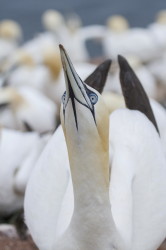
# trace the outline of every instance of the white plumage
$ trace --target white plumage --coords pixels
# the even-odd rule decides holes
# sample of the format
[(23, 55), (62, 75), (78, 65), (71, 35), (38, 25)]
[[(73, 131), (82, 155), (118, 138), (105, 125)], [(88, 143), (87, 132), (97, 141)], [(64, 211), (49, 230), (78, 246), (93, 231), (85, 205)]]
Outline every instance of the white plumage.
[[(75, 220), (72, 219), (68, 228), (73, 209), (73, 201), (72, 187), (70, 183), (70, 175), (68, 167), (68, 160), (64, 144), (57, 141), (63, 138), (61, 126), (51, 139), (44, 151), (32, 175), (27, 187), (25, 201), (25, 215), (28, 226), (36, 243), (41, 250), (54, 249), (101, 249), (101, 245), (105, 249), (124, 249), (155, 250), (164, 239), (166, 230), (166, 225), (165, 221), (166, 217), (166, 184), (165, 180), (166, 176), (166, 164), (163, 150), (159, 136), (153, 124), (148, 120), (146, 116), (138, 111), (122, 110), (115, 111), (110, 118), (110, 142), (112, 154), (111, 163), (110, 192), (110, 199), (112, 207), (112, 216), (107, 202), (102, 203), (105, 199), (105, 192), (102, 188), (102, 179), (107, 172), (106, 179), (109, 178), (108, 170), (103, 165), (103, 171), (98, 168), (99, 159), (105, 159), (102, 151), (99, 150), (95, 156), (94, 151), (96, 146), (90, 138), (95, 134), (96, 128), (92, 125), (94, 122), (88, 109), (86, 108), (91, 104), (87, 101), (87, 107), (82, 108), (80, 102), (86, 102), (80, 94), (83, 90), (76, 96), (79, 101), (79, 109), (77, 109), (78, 129), (76, 134), (76, 127), (72, 124), (76, 121), (71, 112), (66, 117), (67, 121), (63, 121), (64, 130), (66, 138), (70, 159), (72, 166), (71, 170), (72, 180), (77, 188), (75, 200), (76, 211), (73, 214)], [(73, 78), (70, 74), (70, 66), (74, 70), (70, 62), (63, 61), (64, 67), (67, 72), (70, 82)], [(98, 127), (101, 140), (98, 145), (99, 149), (102, 141), (102, 137), (106, 127), (106, 123), (102, 120), (103, 127)], [(95, 107), (97, 127), (100, 119), (102, 108), (98, 110)], [(59, 164), (61, 150), (63, 150), (63, 165)], [(98, 186), (93, 189), (93, 181), (99, 180)], [(94, 200), (92, 188), (95, 194), (99, 191), (96, 202)], [(89, 230), (89, 227), (96, 225), (96, 232)], [(101, 212), (98, 204), (99, 200), (103, 206)], [(75, 96), (79, 90), (76, 87), (73, 91)], [(82, 84), (74, 71), (78, 84)], [(97, 213), (97, 208), (99, 208), (100, 216), (94, 217)], [(86, 114), (89, 118), (88, 123), (84, 121)], [(85, 217), (83, 224), (77, 224)], [(65, 53), (62, 60), (66, 60), (65, 56), (69, 59)], [(96, 163), (89, 165), (88, 160)], [(93, 171), (93, 167), (97, 166), (97, 171)], [(92, 239), (95, 244), (89, 245)], [(66, 217), (62, 224), (61, 218)], [(36, 207), (32, 206), (35, 200)], [(95, 238), (98, 234), (100, 232), (100, 237)], [(83, 198), (79, 199), (79, 191), (81, 196)], [(86, 134), (86, 128), (90, 133)], [(106, 155), (109, 151), (106, 147)], [(81, 137), (84, 132), (85, 138)], [(88, 224), (93, 221), (94, 225)], [(57, 148), (56, 155), (54, 150)], [(74, 83), (71, 83), (74, 89)], [(157, 228), (160, 224), (160, 230)], [(85, 207), (84, 201), (87, 202)], [(85, 234), (88, 230), (89, 234)], [(101, 234), (104, 233), (105, 237)], [(97, 92), (93, 90), (99, 96)]]

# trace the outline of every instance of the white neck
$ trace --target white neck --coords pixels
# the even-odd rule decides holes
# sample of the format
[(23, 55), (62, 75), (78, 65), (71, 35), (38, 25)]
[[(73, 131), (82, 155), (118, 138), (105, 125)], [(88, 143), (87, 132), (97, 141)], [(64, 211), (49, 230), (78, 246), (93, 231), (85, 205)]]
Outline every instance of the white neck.
[(88, 249), (102, 250), (112, 249), (111, 244), (115, 241), (111, 238), (115, 238), (115, 226), (112, 217), (109, 196), (109, 184), (108, 151), (107, 149), (103, 150), (98, 136), (97, 141), (90, 143), (86, 143), (86, 139), (78, 135), (76, 139), (71, 140), (70, 138), (67, 138), (67, 142), (70, 164), (72, 176), (74, 196), (74, 213), (69, 227), (65, 234), (64, 234), (57, 247), (58, 250), (75, 249), (83, 250)]

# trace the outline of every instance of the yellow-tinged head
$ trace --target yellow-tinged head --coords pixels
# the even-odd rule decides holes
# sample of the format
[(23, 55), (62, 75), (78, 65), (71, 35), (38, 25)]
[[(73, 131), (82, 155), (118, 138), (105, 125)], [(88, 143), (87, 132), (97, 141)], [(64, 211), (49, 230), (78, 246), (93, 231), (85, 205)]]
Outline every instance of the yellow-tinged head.
[(127, 20), (122, 16), (118, 15), (114, 15), (110, 17), (107, 20), (107, 25), (109, 29), (115, 32), (121, 32), (125, 31), (129, 28), (129, 24)]
[(96, 165), (100, 165), (101, 167), (100, 171), (104, 171), (105, 178), (108, 185), (109, 176), (108, 171), (108, 146), (109, 124), (109, 114), (106, 106), (101, 95), (95, 90), (84, 83), (77, 74), (64, 48), (60, 45), (61, 56), (64, 73), (66, 84), (66, 90), (62, 97), (61, 112), (61, 121), (65, 136), (69, 155), (70, 163), (76, 160), (71, 157), (75, 152), (75, 155), (81, 155), (82, 158), (79, 160), (84, 162), (84, 159), (91, 161), (91, 158), (96, 158)]
[(15, 54), (15, 59), (16, 63), (20, 65), (24, 65), (32, 67), (35, 67), (36, 63), (33, 58), (32, 55), (29, 54), (26, 50), (22, 49), (18, 49)]
[(48, 47), (50, 48), (45, 48), (43, 52), (43, 60), (44, 64), (48, 67), (54, 79), (57, 79), (58, 78), (61, 71), (62, 66), (61, 63), (60, 56), (59, 52), (56, 47)]
[(10, 87), (4, 87), (6, 88), (1, 88), (0, 91), (0, 107), (10, 106), (14, 111), (18, 109), (18, 107), (24, 104), (25, 104), (25, 102), (23, 98), (14, 88)]
[(22, 37), (22, 32), (21, 28), (19, 24), (12, 20), (4, 20), (0, 22), (0, 37), (7, 39), (16, 40), (20, 40)]
[(51, 31), (54, 31), (63, 24), (64, 24), (64, 19), (61, 13), (55, 10), (51, 9), (46, 11), (45, 11), (42, 16), (42, 22), (45, 28)]
[(166, 25), (166, 10), (162, 10), (158, 12), (156, 19), (157, 23), (164, 25)]

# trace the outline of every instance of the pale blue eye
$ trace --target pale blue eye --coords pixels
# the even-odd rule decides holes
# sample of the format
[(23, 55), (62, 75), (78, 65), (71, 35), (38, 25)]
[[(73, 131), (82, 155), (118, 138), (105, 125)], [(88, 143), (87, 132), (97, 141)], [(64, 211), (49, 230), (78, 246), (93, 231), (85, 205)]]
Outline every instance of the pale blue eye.
[(61, 99), (63, 104), (65, 103), (66, 97), (66, 92), (65, 90), (64, 94), (63, 94)]
[(89, 97), (92, 104), (96, 104), (98, 100), (98, 96), (94, 93), (90, 93), (92, 94), (89, 94)]

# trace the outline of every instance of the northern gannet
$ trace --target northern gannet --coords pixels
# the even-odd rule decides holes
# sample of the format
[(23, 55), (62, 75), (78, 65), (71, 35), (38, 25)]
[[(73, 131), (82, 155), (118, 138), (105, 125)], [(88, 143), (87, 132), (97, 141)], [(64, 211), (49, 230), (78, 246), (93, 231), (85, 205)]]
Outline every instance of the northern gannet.
[(165, 180), (166, 176), (166, 162), (156, 122), (147, 97), (140, 83), (124, 58), (119, 56), (120, 74), (121, 85), (127, 107), (132, 110), (124, 109), (118, 110), (112, 113), (110, 117), (110, 144), (112, 152), (111, 167), (110, 192), (110, 197), (112, 208), (113, 216), (116, 225), (122, 237), (128, 242), (132, 249), (137, 250), (154, 250), (158, 248), (165, 238), (166, 226), (165, 220), (166, 216), (166, 184)]
[(22, 32), (21, 28), (19, 24), (12, 20), (4, 20), (0, 22), (0, 59), (4, 57), (7, 57), (13, 53), (18, 46), (18, 44), (21, 40), (22, 36)]
[[(71, 220), (72, 212), (71, 197), (71, 181), (69, 173), (65, 168), (61, 168), (57, 165), (54, 170), (57, 175), (57, 182), (55, 182), (54, 175), (47, 170), (48, 159), (48, 155), (40, 159), (32, 175), (37, 171), (37, 166), (42, 165), (40, 172), (38, 168), (38, 175), (44, 183), (45, 178), (49, 182), (54, 182), (54, 198), (52, 198), (52, 188), (46, 184), (40, 186), (41, 199), (39, 199), (37, 212), (31, 205), (38, 197), (37, 193), (32, 197), (35, 188), (31, 178), (26, 191), (25, 204), (25, 215), (28, 226), (36, 243), (41, 250), (52, 249), (135, 249), (144, 250), (156, 249), (165, 237), (165, 204), (161, 203), (165, 190), (165, 160), (159, 136), (155, 128), (146, 116), (139, 111), (123, 110), (115, 111), (111, 117), (111, 146), (113, 153), (111, 165), (111, 181), (109, 184), (109, 168), (103, 168), (101, 172), (98, 161), (103, 156), (108, 164), (108, 128), (108, 115), (104, 103), (101, 108), (99, 103), (101, 98), (97, 92), (91, 88), (84, 85), (76, 73), (64, 49), (61, 46), (62, 54), (62, 58), (67, 84), (67, 90), (62, 99), (63, 104), (61, 110), (62, 122), (68, 148), (70, 162), (72, 165), (71, 171), (74, 190), (74, 212)], [(105, 201), (101, 198), (106, 198), (106, 205), (101, 207), (107, 210), (104, 214), (100, 211), (98, 200), (93, 198), (95, 193), (99, 191), (100, 202)], [(81, 162), (77, 155), (83, 155), (89, 146), (91, 153), (94, 150), (98, 152), (98, 157), (92, 158), (91, 154), (87, 154)], [(81, 165), (86, 162), (87, 158), (91, 161), (97, 161), (95, 165), (91, 164), (88, 169)], [(89, 137), (95, 135), (95, 139), (96, 144), (87, 144), (85, 138)], [(93, 111), (100, 108), (106, 121), (102, 122), (97, 115), (99, 113)], [(107, 188), (110, 184), (110, 198), (112, 207), (113, 219), (111, 212), (108, 196)], [(139, 229), (147, 230), (150, 237), (142, 235)], [(96, 123), (97, 127), (100, 122), (102, 123), (98, 130), (98, 135), (92, 125)], [(91, 232), (92, 227), (102, 221), (104, 222)], [(148, 212), (154, 215), (154, 220), (149, 221)], [(62, 221), (63, 221), (65, 230), (58, 231)], [(101, 145), (101, 140), (96, 139), (103, 135), (105, 139)], [(105, 191), (101, 188), (103, 181), (107, 183), (105, 186)], [(156, 234), (156, 228), (160, 223), (161, 221), (160, 230)], [(102, 156), (100, 154), (100, 149), (106, 146)], [(161, 207), (163, 208), (162, 219), (159, 216)], [(94, 174), (92, 170), (98, 166), (98, 171)], [(100, 212), (99, 220), (96, 215), (98, 208)], [(88, 117), (88, 122), (79, 123)], [(85, 137), (79, 136), (79, 132), (84, 133)], [(145, 192), (146, 187), (144, 183), (147, 183), (149, 189)], [(100, 183), (96, 189), (95, 180)], [(59, 215), (66, 219), (59, 221)], [(44, 217), (39, 212), (45, 210)], [(155, 140), (155, 143), (149, 142), (148, 139)], [(89, 206), (93, 208), (95, 203), (95, 209), (89, 210)], [(108, 225), (107, 231), (102, 228)], [(107, 221), (105, 225), (105, 215), (107, 215)], [(77, 156), (73, 157), (76, 150)], [(134, 235), (136, 230), (139, 235)], [(146, 215), (148, 219), (148, 223), (146, 223)], [(92, 187), (93, 193), (89, 192)], [(89, 96), (93, 95), (91, 101)], [(159, 186), (161, 180), (162, 188)], [(78, 212), (81, 211), (82, 218)], [(87, 108), (89, 112), (84, 112)], [(121, 156), (125, 161), (121, 161)], [(80, 167), (78, 171), (77, 163)], [(45, 202), (50, 199), (50, 203)], [(100, 232), (100, 237), (96, 236)], [(114, 235), (114, 240), (110, 237)], [(147, 140), (143, 139), (147, 136)], [(112, 228), (110, 235), (110, 227)], [(46, 234), (47, 230), (50, 234)], [(155, 231), (156, 235), (152, 235)], [(149, 249), (149, 241), (151, 245)], [(148, 203), (146, 198), (149, 198)], [(133, 133), (131, 137), (131, 130)], [(34, 217), (36, 220), (34, 224)], [(80, 221), (84, 218), (83, 222)]]
[(162, 10), (157, 13), (155, 21), (148, 26), (148, 29), (152, 36), (152, 37), (158, 46), (159, 51), (159, 56), (161, 56), (164, 50), (165, 52), (166, 48), (166, 37), (165, 32), (166, 34), (166, 10)]
[[(26, 191), (24, 209), (25, 207), (25, 218), (29, 229), (35, 242), (40, 249), (50, 249), (56, 236), (57, 239), (65, 230), (69, 224), (72, 216), (74, 203), (73, 196), (73, 190), (66, 145), (63, 133), (62, 126), (59, 126), (52, 137), (51, 137), (42, 154), (31, 175)], [(99, 67), (84, 81), (89, 85), (95, 88), (101, 93), (107, 76), (110, 65), (110, 61), (109, 60), (98, 66)], [(51, 200), (51, 207), (49, 202), (45, 200)], [(50, 233), (45, 235), (46, 230)], [(36, 206), (32, 206), (35, 201)]]
[(127, 20), (124, 18), (119, 17), (115, 16), (108, 22), (109, 25), (107, 31), (104, 36), (103, 43), (105, 54), (108, 58), (109, 55), (112, 59), (115, 59), (119, 53), (124, 55), (125, 56), (137, 56), (141, 61), (142, 62), (146, 62), (154, 58), (158, 55), (158, 45), (148, 29), (142, 28), (131, 28), (129, 29)]
[(9, 128), (25, 130), (25, 123), (29, 125), (34, 131), (42, 132), (51, 131), (55, 129), (57, 124), (57, 117), (58, 111), (56, 105), (50, 100), (45, 96), (37, 90), (29, 86), (22, 86), (18, 88), (12, 88), (8, 87), (0, 89), (0, 103), (1, 109), (0, 120), (0, 124)]
[[(66, 84), (66, 90), (62, 98), (61, 115), (61, 122), (67, 146), (71, 172), (73, 186), (74, 200), (74, 209), (70, 224), (64, 233), (53, 244), (54, 249), (105, 249), (126, 249), (121, 238), (116, 229), (112, 216), (109, 195), (109, 156), (108, 149), (109, 145), (108, 141), (109, 125), (109, 119), (108, 111), (99, 93), (82, 82), (72, 65), (70, 59), (62, 46), (60, 46), (62, 61)], [(91, 138), (92, 143), (88, 143)]]
[[(149, 99), (150, 103), (158, 128), (160, 135), (161, 142), (163, 146), (163, 149), (166, 157), (166, 130), (165, 126), (166, 122), (166, 112), (163, 106), (159, 103), (153, 99), (151, 99), (153, 98)], [(117, 94), (110, 92), (104, 92), (103, 94), (104, 100), (109, 110), (110, 115), (114, 110), (125, 107), (125, 102), (123, 96), (119, 94)], [(126, 84), (130, 81), (131, 76), (136, 85), (137, 82), (138, 87), (141, 86), (142, 82), (136, 75), (135, 72), (129, 64), (126, 59), (121, 57), (121, 62), (123, 66), (123, 72), (121, 72), (121, 79), (124, 74), (123, 78)], [(131, 94), (131, 98), (133, 99), (132, 108), (134, 108), (133, 104), (136, 99), (139, 99), (139, 93), (138, 96), (134, 98)], [(140, 102), (140, 107), (143, 108), (142, 104)], [(136, 104), (138, 110), (138, 101)], [(147, 96), (146, 99), (148, 101)]]

